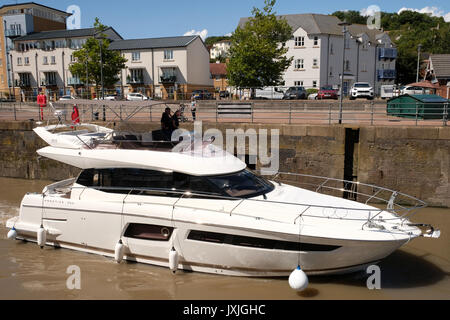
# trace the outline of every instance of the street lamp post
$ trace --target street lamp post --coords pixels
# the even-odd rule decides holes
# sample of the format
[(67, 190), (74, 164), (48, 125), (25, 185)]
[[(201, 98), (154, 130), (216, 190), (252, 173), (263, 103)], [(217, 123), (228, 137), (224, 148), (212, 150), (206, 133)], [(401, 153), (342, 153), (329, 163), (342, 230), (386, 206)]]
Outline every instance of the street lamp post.
[[(101, 99), (104, 100), (104, 85), (103, 66), (103, 51), (102, 53), (103, 40), (104, 38), (102, 34), (101, 33), (99, 39), (101, 40), (99, 44), (100, 48), (100, 57), (101, 75)], [(103, 107), (103, 121), (106, 121), (106, 110), (104, 104)]]
[(343, 54), (342, 69), (340, 85), (340, 96), (339, 117), (339, 124), (342, 124), (343, 108), (343, 97), (344, 91), (343, 93), (344, 76), (344, 72), (345, 66), (344, 68), (345, 62), (345, 44), (346, 40), (347, 26), (351, 25), (352, 24), (348, 22), (344, 20), (344, 21), (338, 24), (339, 25), (343, 27)]
[(416, 82), (419, 82), (419, 77), (420, 61), (420, 57), (421, 49), (422, 45), (420, 43), (418, 46), (418, 56), (417, 67), (417, 71)]

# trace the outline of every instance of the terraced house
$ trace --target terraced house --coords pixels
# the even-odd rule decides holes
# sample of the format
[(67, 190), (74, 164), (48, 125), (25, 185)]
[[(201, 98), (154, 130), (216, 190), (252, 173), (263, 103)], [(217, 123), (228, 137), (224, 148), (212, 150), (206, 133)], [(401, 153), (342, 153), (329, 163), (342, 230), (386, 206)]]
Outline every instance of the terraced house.
[[(4, 5), (0, 7), (0, 20), (1, 24), (0, 33), (0, 93), (3, 95), (12, 95), (20, 90), (16, 86), (12, 61), (11, 60), (11, 53), (14, 48), (13, 41), (18, 38), (28, 34), (45, 31), (66, 29), (66, 18), (71, 15), (62, 11), (32, 2)], [(21, 63), (24, 64), (31, 64), (31, 59), (23, 57)]]
[[(82, 96), (82, 90), (87, 90), (85, 84), (81, 83), (80, 79), (70, 74), (69, 65), (75, 61), (73, 53), (81, 48), (89, 37), (94, 37), (97, 32), (96, 28), (88, 28), (86, 29), (61, 30), (38, 32), (19, 37), (14, 40), (14, 50), (11, 52), (14, 86), (21, 90), (22, 99), (29, 100), (33, 100), (37, 94), (39, 89), (41, 89), (52, 98), (56, 99), (59, 96), (69, 94)], [(113, 28), (109, 28), (103, 32), (110, 41), (123, 39)]]
[(202, 39), (198, 36), (180, 36), (176, 37), (153, 38), (113, 41), (110, 46), (110, 50), (119, 50), (128, 61), (126, 69), (122, 70), (121, 78), (125, 96), (128, 92), (140, 92), (152, 97), (163, 98), (188, 98), (193, 91), (199, 89), (205, 89), (213, 92), (213, 82), (211, 78), (209, 67), (209, 53)]
[[(337, 88), (340, 83), (343, 64), (344, 66), (344, 79), (343, 91), (346, 95), (354, 82), (368, 82), (373, 85), (376, 94), (380, 94), (380, 86), (394, 84), (396, 76), (396, 66), (397, 50), (394, 46), (388, 34), (382, 30), (370, 29), (365, 25), (354, 24), (347, 27), (344, 41), (343, 32), (343, 27), (338, 24), (342, 22), (336, 16), (317, 14), (291, 14), (279, 16), (286, 20), (293, 30), (292, 38), (287, 42), (288, 51), (287, 56), (294, 58), (292, 64), (286, 71), (283, 77), (286, 86), (303, 86), (307, 88), (318, 88), (324, 86), (333, 86)], [(243, 27), (249, 18), (240, 18), (239, 26)], [(345, 59), (342, 58), (345, 50)]]

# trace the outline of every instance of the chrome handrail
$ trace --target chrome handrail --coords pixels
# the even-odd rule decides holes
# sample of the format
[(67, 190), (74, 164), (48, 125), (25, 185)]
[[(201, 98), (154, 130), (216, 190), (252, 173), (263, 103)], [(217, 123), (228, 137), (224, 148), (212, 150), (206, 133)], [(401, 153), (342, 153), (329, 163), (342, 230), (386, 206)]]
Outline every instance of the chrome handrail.
[[(71, 191), (74, 189), (81, 189), (82, 191), (78, 196), (81, 201), (81, 195), (90, 189), (100, 191), (121, 191), (130, 195), (134, 192), (139, 192), (141, 193), (147, 191), (155, 193), (159, 193), (165, 195), (170, 194), (174, 196), (174, 204), (166, 204), (174, 208), (197, 208), (183, 204), (178, 204), (183, 198), (196, 197), (205, 198), (209, 200), (217, 200), (238, 201), (237, 205), (230, 211), (230, 215), (241, 216), (254, 218), (256, 217), (238, 213), (239, 214), (233, 213), (237, 208), (247, 201), (262, 203), (267, 203), (288, 205), (307, 208), (303, 210), (302, 216), (307, 217), (323, 219), (330, 219), (354, 221), (365, 221), (362, 228), (373, 220), (385, 210), (377, 208), (359, 208), (324, 205), (320, 205), (308, 203), (296, 203), (284, 201), (264, 200), (260, 199), (226, 196), (211, 194), (180, 191), (156, 188), (139, 188), (117, 187), (98, 187), (72, 186)], [(365, 212), (368, 214), (367, 220), (366, 218), (358, 218), (336, 217), (336, 210), (344, 211)], [(334, 209), (334, 215), (321, 215), (305, 214), (313, 208), (324, 209)], [(385, 221), (396, 220), (401, 220), (403, 224), (405, 217), (397, 217), (396, 218), (384, 219)], [(287, 222), (263, 218), (259, 218), (259, 220), (273, 221), (280, 223), (285, 223)], [(217, 212), (225, 212), (222, 210), (208, 208), (207, 210)], [(151, 204), (152, 202), (141, 201), (135, 203), (145, 204), (146, 203)], [(48, 194), (51, 194), (52, 189), (48, 189)], [(372, 217), (372, 212), (377, 213)], [(298, 218), (297, 217), (293, 223), (295, 224)], [(130, 201), (126, 203), (134, 203)]]

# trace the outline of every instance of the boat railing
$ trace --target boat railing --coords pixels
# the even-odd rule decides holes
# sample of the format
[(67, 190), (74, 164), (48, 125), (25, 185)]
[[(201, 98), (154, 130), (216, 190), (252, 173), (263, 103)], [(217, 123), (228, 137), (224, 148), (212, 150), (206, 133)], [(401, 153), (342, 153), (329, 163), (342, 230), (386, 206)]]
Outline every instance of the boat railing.
[[(410, 217), (419, 210), (424, 208), (428, 205), (423, 201), (415, 197), (390, 189), (370, 184), (362, 183), (358, 181), (352, 181), (340, 179), (303, 174), (284, 172), (279, 172), (270, 180), (283, 182), (316, 192), (340, 197), (345, 199), (363, 203), (367, 205), (384, 205), (386, 209), (382, 210), (398, 215), (400, 218), (405, 219)], [(378, 216), (374, 216), (368, 220), (372, 221)]]
[[(230, 216), (241, 216), (255, 219), (255, 215), (250, 215), (236, 211), (239, 207), (248, 202), (293, 206), (299, 213), (292, 223), (297, 224), (300, 218), (307, 217), (323, 219), (349, 220), (364, 222), (362, 228), (368, 225), (373, 227), (375, 218), (379, 216), (385, 209), (373, 207), (365, 208), (361, 208), (349, 206), (339, 206), (305, 203), (301, 201), (297, 202), (280, 201), (270, 200), (265, 197), (261, 199), (236, 197), (205, 193), (144, 187), (146, 188), (116, 187), (99, 187), (73, 186), (70, 189), (70, 193), (74, 190), (82, 190), (77, 194), (80, 201), (87, 190), (95, 190), (105, 192), (124, 194), (124, 198), (117, 202), (130, 204), (134, 202), (129, 200), (129, 195), (145, 195), (159, 197), (171, 197), (174, 201), (165, 205), (175, 208), (199, 209), (197, 202), (188, 203), (180, 201), (184, 199), (200, 199), (213, 200), (234, 201), (235, 204), (231, 210), (224, 211), (224, 209), (202, 208), (204, 210), (230, 214)], [(400, 216), (394, 211), (387, 210), (395, 214), (395, 218), (383, 218), (383, 221), (394, 220), (399, 221), (402, 223), (406, 221), (406, 215)], [(281, 223), (287, 223), (283, 220), (269, 219), (260, 216), (257, 220), (262, 220)], [(135, 203), (144, 204), (152, 204), (152, 201), (143, 201), (140, 199)], [(349, 212), (357, 213), (361, 213), (361, 216), (348, 217)], [(52, 194), (55, 189), (47, 188), (48, 194)], [(419, 206), (410, 208), (415, 210), (419, 209)], [(160, 206), (165, 204), (157, 202)]]

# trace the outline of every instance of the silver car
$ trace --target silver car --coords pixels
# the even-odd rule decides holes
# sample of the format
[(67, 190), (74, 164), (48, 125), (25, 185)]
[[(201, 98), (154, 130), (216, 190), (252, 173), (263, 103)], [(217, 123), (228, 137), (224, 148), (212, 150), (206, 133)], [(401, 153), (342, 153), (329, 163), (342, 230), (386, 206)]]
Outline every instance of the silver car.
[(141, 101), (150, 100), (150, 98), (141, 93), (131, 93), (127, 95), (127, 100), (130, 101)]

